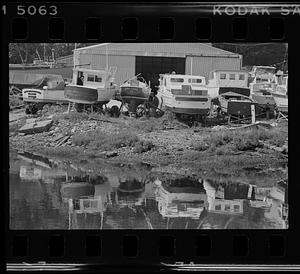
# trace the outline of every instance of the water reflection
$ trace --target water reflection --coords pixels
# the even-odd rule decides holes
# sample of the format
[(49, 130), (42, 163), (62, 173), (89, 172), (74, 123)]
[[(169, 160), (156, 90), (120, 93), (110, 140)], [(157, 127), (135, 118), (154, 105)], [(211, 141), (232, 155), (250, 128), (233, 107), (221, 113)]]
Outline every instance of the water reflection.
[(17, 229), (239, 229), (262, 228), (288, 228), (287, 183), (283, 181), (270, 188), (260, 188), (254, 185), (230, 182), (225, 183), (191, 177), (184, 177), (155, 173), (147, 166), (139, 166), (139, 174), (117, 167), (117, 171), (101, 168), (97, 173), (84, 171), (69, 165), (61, 165), (46, 158), (26, 153), (12, 153), (10, 155), (10, 229)]

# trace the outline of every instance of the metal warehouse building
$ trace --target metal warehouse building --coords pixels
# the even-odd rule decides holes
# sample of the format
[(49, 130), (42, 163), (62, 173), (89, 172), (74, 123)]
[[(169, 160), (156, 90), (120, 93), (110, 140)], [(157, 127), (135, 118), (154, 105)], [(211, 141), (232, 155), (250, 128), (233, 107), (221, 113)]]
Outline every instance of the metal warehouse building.
[(153, 88), (158, 85), (159, 74), (164, 73), (169, 73), (174, 71), (178, 74), (183, 74), (200, 75), (208, 78), (209, 72), (216, 69), (240, 70), (242, 66), (242, 56), (237, 54), (216, 48), (208, 44), (196, 43), (106, 43), (80, 48), (74, 50), (74, 65), (94, 69), (103, 69), (107, 66), (117, 66), (116, 79), (116, 83), (121, 84), (126, 80), (140, 73), (147, 81), (151, 81), (151, 87)]

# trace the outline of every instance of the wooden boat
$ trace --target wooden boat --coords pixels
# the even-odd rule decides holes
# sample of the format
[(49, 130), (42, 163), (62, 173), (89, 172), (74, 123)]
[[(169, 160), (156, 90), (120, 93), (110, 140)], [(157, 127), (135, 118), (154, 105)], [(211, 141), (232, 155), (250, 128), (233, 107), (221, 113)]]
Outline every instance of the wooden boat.
[(166, 109), (178, 114), (199, 115), (205, 116), (208, 115), (211, 105), (211, 99), (206, 88), (205, 77), (201, 76), (184, 75), (176, 74), (161, 74), (159, 81), (159, 87), (157, 95), (159, 102), (158, 108), (162, 109)]
[(220, 105), (222, 111), (227, 114), (237, 116), (247, 116), (245, 117), (251, 116), (251, 105), (256, 105), (256, 102), (252, 99), (246, 96), (233, 92), (225, 92), (227, 93), (222, 93), (218, 98)]
[(141, 76), (137, 75), (123, 83), (120, 87), (120, 96), (122, 101), (126, 106), (129, 112), (131, 112), (135, 113), (138, 106), (148, 100), (149, 97), (151, 92), (150, 84), (147, 84), (145, 80)]
[(83, 68), (75, 68), (73, 71), (73, 76), (72, 83), (66, 86), (64, 95), (69, 102), (81, 104), (97, 104), (102, 105), (107, 103), (111, 100), (114, 95), (116, 91), (116, 86), (114, 83), (114, 76), (116, 71), (116, 67), (112, 67), (108, 70), (94, 70)]

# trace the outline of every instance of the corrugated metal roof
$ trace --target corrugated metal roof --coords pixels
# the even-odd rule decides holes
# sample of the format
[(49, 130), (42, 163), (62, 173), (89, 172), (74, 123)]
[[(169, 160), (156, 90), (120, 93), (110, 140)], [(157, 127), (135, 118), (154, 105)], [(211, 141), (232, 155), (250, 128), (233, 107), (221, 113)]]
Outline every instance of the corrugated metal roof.
[(63, 60), (73, 59), (73, 54), (70, 54), (72, 55), (68, 55), (59, 57), (56, 58), (56, 61), (65, 61)]
[(106, 54), (107, 51), (111, 55), (136, 55), (149, 56), (154, 55), (173, 56), (184, 57), (188, 55), (199, 56), (220, 56), (237, 57), (241, 56), (241, 55), (220, 49), (211, 46), (211, 45), (203, 43), (104, 43), (102, 44), (94, 45), (86, 47), (75, 49), (76, 52), (85, 54)]

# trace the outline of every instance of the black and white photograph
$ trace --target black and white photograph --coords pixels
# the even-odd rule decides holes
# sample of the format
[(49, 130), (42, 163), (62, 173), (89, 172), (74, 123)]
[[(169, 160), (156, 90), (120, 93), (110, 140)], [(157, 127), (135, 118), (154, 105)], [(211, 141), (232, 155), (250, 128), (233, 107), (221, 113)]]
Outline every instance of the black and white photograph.
[(126, 229), (200, 229), (288, 229), (288, 43), (40, 43), (9, 43), (9, 228), (13, 230), (69, 230), (84, 229), (103, 230)]

